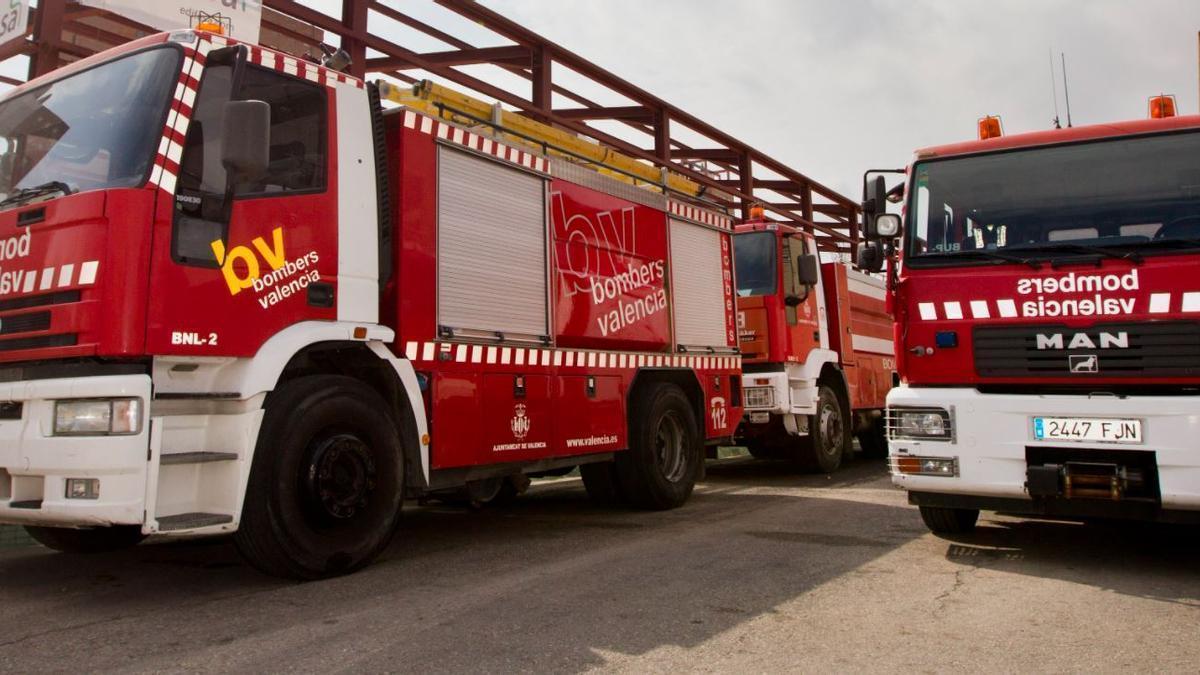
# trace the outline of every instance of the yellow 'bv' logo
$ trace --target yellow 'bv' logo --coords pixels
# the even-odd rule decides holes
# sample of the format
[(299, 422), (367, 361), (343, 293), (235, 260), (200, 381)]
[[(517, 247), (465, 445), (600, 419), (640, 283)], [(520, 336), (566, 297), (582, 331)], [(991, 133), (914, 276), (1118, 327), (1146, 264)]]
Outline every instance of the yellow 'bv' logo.
[[(278, 227), (272, 231), (272, 245), (269, 249), (262, 236), (254, 238), (251, 243), (258, 254), (246, 246), (240, 245), (226, 251), (224, 242), (220, 240), (211, 241), (211, 246), (232, 295), (236, 295), (243, 290), (251, 287), (261, 275), (259, 256), (274, 270), (280, 269), (285, 263), (286, 258), (284, 248), (282, 228)], [(234, 264), (240, 260), (245, 267), (244, 276), (240, 275)]]

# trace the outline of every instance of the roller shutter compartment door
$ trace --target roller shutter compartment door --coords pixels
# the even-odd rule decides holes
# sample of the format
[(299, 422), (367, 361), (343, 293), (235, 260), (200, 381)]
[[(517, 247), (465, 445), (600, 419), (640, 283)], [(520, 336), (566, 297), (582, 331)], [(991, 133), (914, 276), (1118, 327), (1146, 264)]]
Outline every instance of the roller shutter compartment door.
[(689, 347), (726, 347), (724, 287), (722, 281), (721, 234), (714, 230), (679, 220), (670, 220), (672, 287), (674, 307), (675, 343)]
[(545, 180), (535, 175), (443, 146), (439, 151), (438, 216), (438, 325), (466, 331), (500, 332), (514, 336), (539, 337), (547, 335), (547, 295), (545, 201)]

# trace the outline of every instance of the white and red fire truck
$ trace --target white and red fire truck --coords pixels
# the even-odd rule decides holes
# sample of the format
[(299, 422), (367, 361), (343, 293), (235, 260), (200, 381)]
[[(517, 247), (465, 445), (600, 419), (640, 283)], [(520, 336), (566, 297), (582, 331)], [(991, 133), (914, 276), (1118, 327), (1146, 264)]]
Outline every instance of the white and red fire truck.
[(515, 477), (582, 465), (588, 492), (653, 510), (683, 505), (703, 467), (704, 446), (730, 438), (742, 414), (732, 281), (731, 219), (703, 205), (616, 179), (585, 164), (503, 138), (494, 128), (470, 129), (408, 107), (382, 108), (376, 87), (313, 63), (199, 30), (155, 35), (85, 59), (15, 89), (0, 102), (0, 192), (0, 522), (26, 525), (39, 541), (61, 550), (92, 550), (136, 543), (144, 536), (230, 534), (249, 561), (269, 573), (307, 579), (354, 570), (370, 561), (391, 539), (403, 498), (463, 487), (485, 500)]
[(734, 240), (738, 304), (738, 330), (743, 359), (744, 423), (739, 430), (739, 439), (755, 457), (787, 460), (804, 469), (834, 472), (851, 451), (853, 435), (857, 435), (865, 457), (883, 457), (887, 450), (882, 413), (895, 375), (891, 319), (886, 310), (884, 281), (836, 261), (821, 263), (815, 237), (788, 225), (759, 219), (739, 225)]
[[(903, 383), (887, 399), (893, 477), (934, 532), (963, 532), (975, 527), (980, 509), (1057, 517), (1195, 520), (1200, 516), (1200, 224), (1200, 116), (1175, 116), (1173, 98), (1152, 98), (1150, 119), (1003, 136), (997, 117), (980, 120), (981, 140), (921, 150), (908, 170), (905, 218), (878, 214), (885, 195), (878, 179), (868, 202), (868, 233), (890, 248), (898, 235), (899, 266), (892, 265), (891, 305), (895, 309), (897, 354)], [(864, 257), (878, 266), (885, 257), (877, 244)]]

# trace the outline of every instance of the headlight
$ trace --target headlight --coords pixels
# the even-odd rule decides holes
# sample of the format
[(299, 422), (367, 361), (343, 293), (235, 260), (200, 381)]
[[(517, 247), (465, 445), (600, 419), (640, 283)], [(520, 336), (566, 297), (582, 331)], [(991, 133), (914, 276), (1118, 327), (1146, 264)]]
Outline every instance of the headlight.
[(923, 457), (900, 455), (891, 457), (891, 469), (894, 474), (920, 475), (929, 476), (955, 477), (959, 476), (958, 459), (953, 457)]
[(773, 406), (773, 389), (770, 387), (745, 387), (744, 392), (745, 408), (768, 408)]
[(130, 435), (139, 433), (141, 425), (141, 400), (137, 398), (123, 398), (121, 399), (97, 399), (56, 401), (55, 405), (54, 428), (55, 435)]
[(950, 411), (942, 408), (891, 408), (887, 411), (889, 438), (896, 440), (929, 440), (952, 441), (954, 433), (953, 419)]

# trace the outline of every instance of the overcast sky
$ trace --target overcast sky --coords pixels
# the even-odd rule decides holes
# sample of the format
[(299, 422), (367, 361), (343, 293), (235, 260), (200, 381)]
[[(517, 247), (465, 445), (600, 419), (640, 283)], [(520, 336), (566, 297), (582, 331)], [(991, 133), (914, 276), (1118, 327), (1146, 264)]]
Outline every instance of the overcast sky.
[[(978, 116), (1000, 114), (1007, 133), (1049, 128), (1054, 115), (1049, 54), (1066, 53), (1072, 117), (1076, 125), (1145, 117), (1148, 96), (1161, 92), (1176, 94), (1182, 113), (1198, 113), (1199, 0), (894, 0), (847, 1), (745, 0), (486, 0), (485, 4), (832, 187), (857, 199), (864, 168), (905, 165), (917, 147), (972, 138)], [(1064, 125), (1067, 115), (1060, 93), (1059, 106)]]
[[(484, 0), (484, 4), (856, 200), (861, 190), (860, 177), (865, 168), (903, 166), (918, 147), (973, 138), (978, 116), (1000, 114), (1007, 133), (1049, 128), (1054, 114), (1049, 65), (1053, 53), (1059, 87), (1059, 115), (1066, 120), (1058, 53), (1066, 52), (1072, 117), (1076, 125), (1145, 117), (1148, 96), (1161, 92), (1176, 94), (1183, 113), (1197, 114), (1199, 0), (621, 0)], [(484, 47), (499, 42), (487, 32), (426, 0), (386, 0), (406, 12)], [(437, 51), (449, 48), (372, 13), (372, 30), (416, 51)], [(560, 70), (564, 83), (613, 106), (625, 102), (606, 98)], [(340, 14), (341, 0), (301, 0), (332, 15)], [(512, 90), (528, 97), (528, 84), (514, 78), (505, 81)]]

